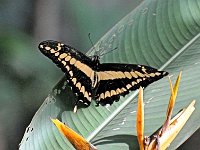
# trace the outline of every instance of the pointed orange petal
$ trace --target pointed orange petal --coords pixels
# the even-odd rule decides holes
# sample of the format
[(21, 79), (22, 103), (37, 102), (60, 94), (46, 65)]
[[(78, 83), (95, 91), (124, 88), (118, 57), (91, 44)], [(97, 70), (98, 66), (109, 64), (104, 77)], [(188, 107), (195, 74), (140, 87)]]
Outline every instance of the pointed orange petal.
[(173, 88), (172, 86), (172, 82), (169, 78), (170, 86), (171, 94), (169, 102), (167, 111), (166, 115), (166, 119), (163, 125), (162, 130), (162, 134), (163, 134), (169, 125), (170, 120), (172, 115), (172, 113), (174, 106), (176, 98), (178, 91), (178, 89), (181, 77), (182, 72), (180, 72), (178, 77), (177, 78), (176, 82)]
[(54, 124), (55, 124), (58, 129), (70, 142), (74, 147), (77, 150), (94, 150), (97, 149), (88, 142), (81, 136), (74, 131), (70, 128), (61, 122), (57, 119), (51, 119)]
[(183, 127), (195, 109), (194, 104), (195, 104), (195, 100), (191, 102), (189, 106), (185, 109), (184, 109), (175, 116), (170, 122), (170, 124), (168, 128), (167, 128), (165, 133), (161, 136), (159, 140), (160, 142), (160, 148), (162, 149), (166, 149), (174, 139)]
[(169, 78), (170, 87), (171, 93), (170, 100), (169, 101), (167, 110), (166, 115), (166, 119), (164, 123), (163, 124), (161, 132), (161, 137), (162, 135), (166, 130), (169, 125), (170, 120), (171, 118), (172, 112), (175, 102), (176, 99), (175, 99), (173, 87), (171, 79)]
[(138, 101), (137, 116), (136, 126), (137, 130), (137, 137), (140, 148), (140, 150), (143, 150), (144, 148), (144, 111), (143, 96), (143, 90), (141, 86), (139, 90)]
[(170, 114), (171, 111), (171, 114), (175, 103), (175, 102), (178, 91), (180, 81), (182, 73), (181, 71), (178, 76), (175, 84), (172, 90), (172, 84), (170, 79), (170, 82), (171, 94), (169, 103), (167, 113), (167, 117), (169, 113)]

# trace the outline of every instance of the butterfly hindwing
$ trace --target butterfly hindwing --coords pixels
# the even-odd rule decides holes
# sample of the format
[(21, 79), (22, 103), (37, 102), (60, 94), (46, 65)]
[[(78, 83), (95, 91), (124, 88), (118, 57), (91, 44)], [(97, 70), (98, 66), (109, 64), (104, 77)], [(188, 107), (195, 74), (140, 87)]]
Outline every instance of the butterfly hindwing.
[(140, 86), (145, 87), (151, 83), (162, 78), (163, 77), (167, 75), (167, 72), (159, 71), (158, 70), (151, 67), (142, 65), (126, 64), (106, 63), (105, 64), (101, 64), (97, 73), (98, 74), (99, 82), (98, 88), (96, 92), (96, 97), (97, 103), (102, 105), (111, 104), (115, 101), (118, 101), (120, 97), (118, 96), (124, 96), (129, 93), (129, 91), (135, 90), (139, 88)]
[(89, 106), (90, 105), (92, 92), (90, 86), (91, 88), (91, 82), (90, 78), (84, 75), (83, 72), (82, 72), (77, 68), (71, 65), (71, 69), (73, 70), (71, 74), (70, 72), (71, 75), (67, 74), (69, 73), (65, 73), (66, 75), (67, 80), (68, 78), (68, 85), (70, 86), (77, 97), (78, 98), (76, 102), (76, 104), (79, 102), (81, 102), (85, 104), (87, 106)]

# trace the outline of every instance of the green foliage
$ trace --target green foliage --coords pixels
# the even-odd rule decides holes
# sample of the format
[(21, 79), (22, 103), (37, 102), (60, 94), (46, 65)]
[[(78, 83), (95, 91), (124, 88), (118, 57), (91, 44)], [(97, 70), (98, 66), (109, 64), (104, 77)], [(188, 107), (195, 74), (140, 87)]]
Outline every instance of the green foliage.
[[(29, 124), (31, 119), (43, 101), (44, 98), (56, 82), (63, 74), (57, 67), (51, 64), (49, 60), (44, 58), (39, 52), (37, 47), (38, 43), (45, 39), (54, 39), (55, 35), (54, 33), (57, 32), (59, 40), (69, 44), (83, 51), (88, 49), (91, 45), (88, 39), (87, 35), (90, 31), (92, 35), (92, 40), (95, 41), (113, 25), (120, 18), (135, 7), (141, 0), (136, 0), (132, 1), (126, 0), (122, 2), (119, 0), (110, 0), (112, 1), (102, 0), (100, 6), (98, 0), (88, 0), (80, 5), (73, 0), (57, 1), (44, 1), (40, 0), (36, 1), (32, 0), (20, 0), (16, 1), (8, 0), (1, 0), (0, 3), (0, 82), (0, 134), (0, 149), (12, 150), (17, 149), (23, 135), (25, 127)], [(48, 28), (53, 26), (55, 30), (49, 32)], [(50, 15), (49, 10), (55, 15)], [(48, 24), (50, 19), (52, 23)], [(43, 12), (47, 9), (47, 13)], [(36, 23), (40, 21), (40, 25)], [(104, 9), (102, 14), (102, 8)], [(85, 14), (80, 16), (80, 14)]]
[[(138, 7), (119, 22), (104, 36), (99, 41), (95, 46), (97, 50), (109, 51), (117, 47), (118, 49), (104, 56), (101, 61), (104, 62), (111, 62), (134, 63), (145, 64), (164, 69), (173, 75), (172, 80), (176, 79), (177, 75), (181, 69), (183, 73), (179, 92), (175, 106), (174, 113), (176, 113), (182, 108), (189, 104), (190, 100), (197, 99), (196, 110), (181, 132), (169, 148), (175, 149), (180, 145), (198, 129), (200, 124), (199, 115), (200, 104), (198, 100), (200, 96), (199, 90), (200, 77), (199, 79), (200, 68), (199, 64), (200, 56), (199, 50), (200, 46), (200, 40), (199, 36), (200, 26), (200, 10), (198, 6), (200, 5), (199, 0), (183, 0), (179, 1), (169, 0), (146, 0)], [(100, 149), (137, 149), (137, 143), (135, 126), (136, 114), (136, 92), (133, 92), (110, 107), (96, 107), (93, 103), (89, 108), (83, 109), (78, 109), (78, 113), (74, 114), (72, 111), (75, 98), (63, 78), (54, 88), (35, 115), (32, 121), (26, 131), (22, 140), (20, 149), (72, 149), (71, 145), (57, 130), (49, 118), (57, 118), (82, 135)], [(144, 92), (145, 108), (145, 134), (149, 135), (159, 128), (164, 120), (170, 93), (168, 80), (165, 78), (153, 84), (146, 88)], [(93, 51), (88, 52), (91, 56)]]
[[(11, 30), (10, 28), (6, 28), (1, 32), (0, 39), (0, 49), (1, 53), (0, 58), (0, 96), (1, 94), (0, 103), (0, 110), (1, 129), (0, 133), (3, 137), (1, 146), (6, 145), (6, 149), (16, 149), (22, 137), (22, 133), (20, 134), (26, 126), (26, 119), (31, 118), (33, 114), (41, 104), (40, 98), (41, 99), (45, 98), (42, 94), (38, 94), (41, 90), (45, 93), (49, 92), (50, 86), (51, 88), (53, 84), (53, 80), (57, 80), (57, 77), (60, 72), (54, 72), (54, 66), (48, 66), (49, 62), (42, 58), (39, 52), (34, 50), (38, 47), (32, 48), (34, 47), (31, 42), (32, 40), (29, 35), (25, 34), (18, 30)], [(48, 78), (45, 69), (49, 69), (48, 72), (49, 73)], [(12, 141), (13, 145), (5, 143), (8, 142)], [(34, 96), (37, 95), (37, 98)], [(47, 80), (43, 80), (46, 78)], [(40, 83), (40, 85), (37, 84)]]

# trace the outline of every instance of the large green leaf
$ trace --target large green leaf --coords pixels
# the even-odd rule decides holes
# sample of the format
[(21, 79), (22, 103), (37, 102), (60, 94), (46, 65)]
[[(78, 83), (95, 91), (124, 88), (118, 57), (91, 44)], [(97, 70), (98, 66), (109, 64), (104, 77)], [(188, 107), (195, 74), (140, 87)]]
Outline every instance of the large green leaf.
[[(199, 76), (200, 72), (200, 51), (199, 53), (200, 45), (200, 0), (146, 0), (138, 7), (124, 18), (117, 24), (103, 37), (99, 41), (95, 46), (96, 49), (105, 52), (109, 51), (117, 47), (118, 49), (107, 54), (101, 59), (101, 62), (109, 62), (136, 63), (149, 65), (166, 70), (171, 74), (174, 81), (180, 69), (183, 71), (179, 92), (175, 106), (174, 113), (176, 113), (182, 108), (189, 104), (190, 100), (197, 99), (196, 110), (174, 142), (170, 146), (171, 149), (175, 149), (194, 133), (199, 128), (200, 122), (200, 105), (199, 101), (200, 95), (200, 80)], [(20, 149), (73, 149), (72, 145), (61, 135), (50, 120), (50, 117), (57, 118), (66, 123), (73, 129), (90, 141), (100, 149), (138, 149), (135, 126), (136, 114), (136, 98), (137, 92), (132, 92), (118, 102), (109, 107), (96, 107), (93, 103), (89, 108), (83, 109), (79, 109), (76, 115), (72, 111), (75, 98), (73, 94), (63, 78), (55, 87), (44, 102), (33, 118), (22, 139)], [(161, 126), (164, 120), (170, 93), (168, 79), (164, 78), (146, 88), (144, 92), (145, 106), (145, 134), (149, 135), (154, 132), (157, 128)], [(87, 53), (93, 55), (92, 50)]]

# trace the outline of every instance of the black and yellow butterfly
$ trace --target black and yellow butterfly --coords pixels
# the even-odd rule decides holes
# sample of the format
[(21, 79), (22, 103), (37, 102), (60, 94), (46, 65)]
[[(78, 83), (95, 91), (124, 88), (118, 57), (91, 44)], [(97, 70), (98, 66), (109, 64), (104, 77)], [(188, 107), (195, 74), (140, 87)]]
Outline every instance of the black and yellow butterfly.
[(161, 71), (148, 66), (133, 64), (106, 63), (100, 64), (99, 56), (95, 55), (91, 58), (87, 57), (86, 55), (75, 49), (69, 46), (56, 41), (49, 41), (40, 42), (39, 47), (40, 51), (49, 58), (62, 69), (66, 76), (69, 86), (71, 86), (73, 91), (77, 96), (78, 98), (74, 105), (76, 110), (79, 102), (83, 103), (84, 105), (89, 106), (93, 98), (97, 103), (102, 105), (111, 104), (115, 101), (118, 101), (121, 95), (124, 96), (129, 93), (130, 90), (134, 90), (139, 88), (140, 86), (145, 87), (151, 83), (155, 81), (160, 79), (168, 74), (167, 72)]

